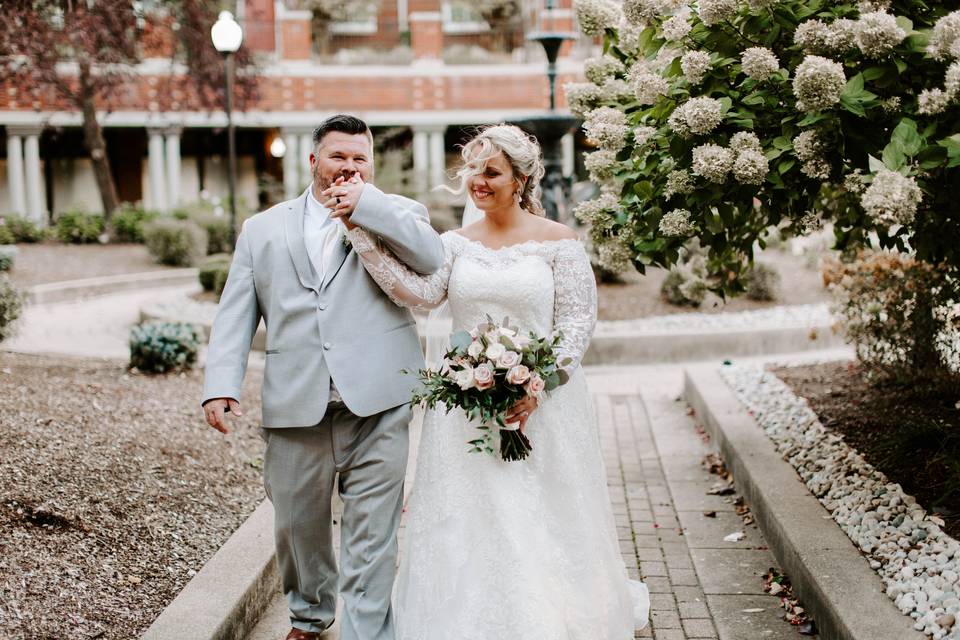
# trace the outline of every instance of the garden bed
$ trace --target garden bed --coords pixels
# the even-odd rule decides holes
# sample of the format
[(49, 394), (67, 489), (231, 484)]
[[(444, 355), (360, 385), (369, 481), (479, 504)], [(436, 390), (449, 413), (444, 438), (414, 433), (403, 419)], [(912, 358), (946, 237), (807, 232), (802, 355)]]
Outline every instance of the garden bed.
[(12, 281), (21, 287), (87, 278), (162, 270), (171, 268), (156, 263), (143, 244), (79, 245), (53, 243), (18, 244), (14, 267), (10, 274)]
[(872, 385), (868, 381), (862, 368), (853, 362), (833, 362), (813, 365), (774, 368), (773, 372), (799, 396), (805, 398), (828, 431), (839, 434), (871, 464), (899, 484), (924, 507), (944, 520), (944, 530), (953, 537), (960, 539), (960, 406), (960, 390), (930, 383)]
[(201, 372), (155, 377), (128, 373), (120, 363), (4, 354), (0, 357), (0, 444), (5, 452), (0, 463), (0, 636), (7, 638), (53, 637), (123, 639), (138, 637), (264, 498), (260, 475), (262, 444), (258, 434), (260, 371), (250, 370), (244, 392), (245, 416), (227, 438), (205, 425), (199, 404)]

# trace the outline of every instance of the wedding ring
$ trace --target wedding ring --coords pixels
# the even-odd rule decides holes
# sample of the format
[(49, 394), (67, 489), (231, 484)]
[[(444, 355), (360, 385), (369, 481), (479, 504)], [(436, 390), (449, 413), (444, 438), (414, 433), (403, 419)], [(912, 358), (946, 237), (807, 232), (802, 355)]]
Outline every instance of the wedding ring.
[(336, 203), (339, 204), (340, 204), (341, 201), (339, 196), (337, 196), (336, 199)]

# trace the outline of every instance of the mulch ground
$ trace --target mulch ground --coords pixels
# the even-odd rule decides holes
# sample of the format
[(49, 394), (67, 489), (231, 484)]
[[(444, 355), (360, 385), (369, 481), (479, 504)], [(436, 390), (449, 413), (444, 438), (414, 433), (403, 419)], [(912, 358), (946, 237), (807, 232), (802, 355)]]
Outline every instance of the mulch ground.
[(263, 444), (258, 435), (260, 371), (249, 371), (244, 392), (245, 416), (226, 437), (206, 426), (199, 406), (200, 372), (159, 376), (132, 375), (119, 363), (0, 353), (0, 532), (0, 637), (7, 639), (128, 639), (138, 637), (264, 498), (260, 475)]
[(943, 384), (923, 383), (877, 385), (867, 381), (864, 370), (855, 363), (836, 362), (831, 363), (772, 369), (774, 373), (790, 386), (797, 395), (804, 397), (827, 429), (842, 434), (846, 442), (863, 455), (865, 459), (916, 498), (925, 509), (940, 516), (945, 522), (945, 530), (953, 537), (960, 538), (960, 407), (960, 389)]
[(753, 310), (774, 306), (817, 303), (829, 300), (829, 294), (824, 288), (818, 270), (809, 266), (805, 258), (780, 251), (769, 250), (757, 255), (757, 260), (776, 268), (782, 277), (778, 299), (770, 302), (755, 301), (742, 296), (717, 304), (706, 302), (699, 307), (675, 306), (663, 300), (660, 295), (660, 287), (668, 272), (661, 269), (648, 269), (645, 275), (634, 272), (624, 274), (622, 283), (604, 283), (599, 286), (598, 316), (600, 320), (624, 320), (669, 314), (694, 312), (713, 313)]
[(85, 278), (170, 269), (166, 266), (157, 264), (144, 246), (139, 244), (77, 245), (54, 243), (18, 244), (14, 267), (9, 274), (14, 283), (22, 287)]

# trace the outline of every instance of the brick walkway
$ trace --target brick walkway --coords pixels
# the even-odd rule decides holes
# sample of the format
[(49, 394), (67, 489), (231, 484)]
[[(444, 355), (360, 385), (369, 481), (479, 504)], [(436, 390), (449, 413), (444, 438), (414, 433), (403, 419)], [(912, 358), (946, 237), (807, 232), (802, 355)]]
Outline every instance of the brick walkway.
[[(687, 414), (686, 404), (676, 400), (681, 388), (681, 367), (589, 367), (588, 380), (595, 397), (608, 480), (623, 555), (631, 577), (644, 579), (651, 592), (651, 624), (635, 636), (660, 640), (712, 639), (731, 640), (797, 640), (796, 631), (776, 615), (780, 611), (778, 599), (762, 593), (761, 574), (776, 564), (757, 527), (744, 527), (729, 498), (707, 495), (707, 491), (716, 480), (699, 463), (710, 449), (695, 428), (695, 420)], [(283, 600), (278, 596), (248, 640), (281, 640), (289, 627)], [(745, 540), (735, 543), (723, 542), (723, 536), (736, 531), (745, 531)], [(714, 519), (703, 515), (707, 510), (717, 512)], [(331, 640), (339, 636), (334, 628)]]

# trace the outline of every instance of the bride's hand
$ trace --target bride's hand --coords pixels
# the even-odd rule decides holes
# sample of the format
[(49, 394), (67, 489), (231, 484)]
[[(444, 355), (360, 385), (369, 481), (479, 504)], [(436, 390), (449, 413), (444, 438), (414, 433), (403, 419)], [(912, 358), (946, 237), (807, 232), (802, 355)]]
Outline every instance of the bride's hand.
[(509, 424), (515, 422), (519, 422), (519, 429), (523, 434), (526, 422), (531, 414), (538, 406), (538, 399), (532, 396), (528, 396), (515, 404), (507, 413), (504, 420)]

